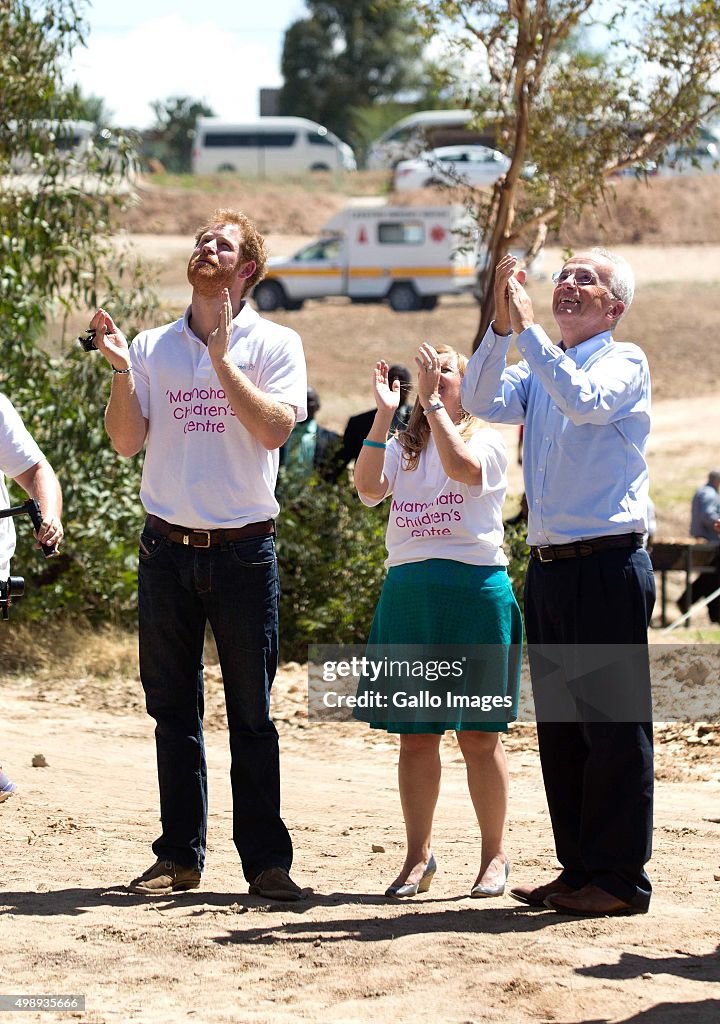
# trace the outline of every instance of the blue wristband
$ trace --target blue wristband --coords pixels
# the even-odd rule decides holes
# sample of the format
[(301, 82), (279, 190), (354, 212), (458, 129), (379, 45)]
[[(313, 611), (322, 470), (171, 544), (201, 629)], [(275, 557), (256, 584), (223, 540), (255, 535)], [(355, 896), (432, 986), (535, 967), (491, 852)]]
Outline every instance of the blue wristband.
[(363, 439), (362, 445), (373, 448), (384, 449), (386, 448), (386, 442), (377, 442), (366, 439)]

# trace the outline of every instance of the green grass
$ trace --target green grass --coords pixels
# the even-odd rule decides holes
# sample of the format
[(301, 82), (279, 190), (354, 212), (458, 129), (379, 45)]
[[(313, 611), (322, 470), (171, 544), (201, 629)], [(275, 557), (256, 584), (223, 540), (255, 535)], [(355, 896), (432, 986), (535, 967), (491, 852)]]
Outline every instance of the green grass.
[[(670, 633), (664, 634), (664, 638), (673, 643), (688, 645), (699, 644), (716, 645), (720, 644), (720, 626), (694, 627), (688, 629), (683, 625), (677, 627)], [(655, 630), (650, 633), (650, 643), (653, 644), (653, 637)], [(706, 614), (702, 609), (698, 614)]]
[(228, 172), (206, 175), (159, 173), (147, 176), (147, 181), (154, 186), (183, 191), (216, 192), (223, 189), (243, 187), (252, 188), (259, 185), (264, 189), (295, 188), (304, 192), (335, 192), (344, 195), (386, 195), (391, 189), (391, 175), (384, 171), (360, 171), (340, 173), (323, 172), (282, 176), (274, 176), (263, 179)]

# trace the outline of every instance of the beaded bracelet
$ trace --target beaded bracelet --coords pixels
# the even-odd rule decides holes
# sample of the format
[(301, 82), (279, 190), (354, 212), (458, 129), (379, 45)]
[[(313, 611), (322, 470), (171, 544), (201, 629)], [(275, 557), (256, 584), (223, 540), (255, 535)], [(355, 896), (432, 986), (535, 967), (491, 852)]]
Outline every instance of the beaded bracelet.
[(112, 367), (112, 372), (115, 374), (128, 374), (131, 372), (132, 368), (133, 367), (129, 367), (125, 369), (117, 369), (114, 367)]

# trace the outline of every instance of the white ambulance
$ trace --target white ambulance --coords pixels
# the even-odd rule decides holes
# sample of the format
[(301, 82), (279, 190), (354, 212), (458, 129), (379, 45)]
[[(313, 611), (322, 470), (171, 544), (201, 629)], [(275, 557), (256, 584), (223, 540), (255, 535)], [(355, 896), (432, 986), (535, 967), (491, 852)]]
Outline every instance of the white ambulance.
[(476, 252), (474, 224), (461, 206), (413, 207), (378, 206), (367, 202), (349, 206), (337, 213), (323, 228), (322, 237), (305, 246), (288, 259), (270, 258), (267, 276), (255, 288), (252, 296), (259, 310), (264, 312), (284, 308), (290, 310), (300, 309), (305, 299), (345, 296), (356, 302), (388, 302), (393, 310), (400, 312), (434, 309), (440, 295), (472, 293), (476, 278)]

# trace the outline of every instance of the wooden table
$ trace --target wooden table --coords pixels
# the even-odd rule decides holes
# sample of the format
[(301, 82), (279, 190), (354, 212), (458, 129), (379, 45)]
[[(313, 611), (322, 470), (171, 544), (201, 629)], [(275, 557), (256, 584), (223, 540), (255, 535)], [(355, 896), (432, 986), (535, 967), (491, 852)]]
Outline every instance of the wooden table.
[[(655, 572), (661, 574), (661, 627), (667, 626), (666, 605), (667, 600), (666, 585), (666, 574), (672, 571), (680, 571), (685, 574), (686, 586), (686, 606), (683, 611), (688, 611), (690, 607), (690, 586), (693, 574), (699, 572), (713, 572), (717, 571), (714, 563), (718, 553), (719, 545), (690, 539), (682, 540), (656, 541), (649, 552)], [(685, 623), (686, 628), (690, 627), (689, 617)]]

